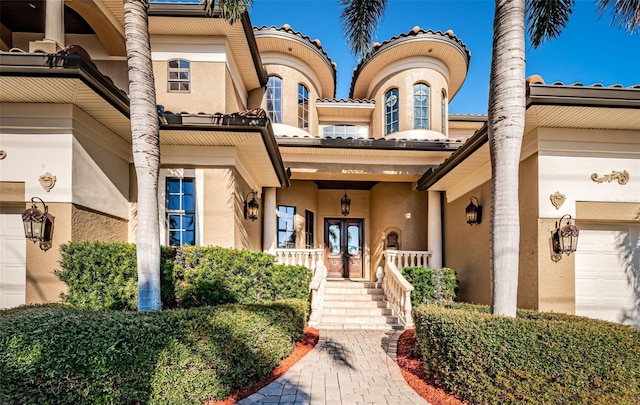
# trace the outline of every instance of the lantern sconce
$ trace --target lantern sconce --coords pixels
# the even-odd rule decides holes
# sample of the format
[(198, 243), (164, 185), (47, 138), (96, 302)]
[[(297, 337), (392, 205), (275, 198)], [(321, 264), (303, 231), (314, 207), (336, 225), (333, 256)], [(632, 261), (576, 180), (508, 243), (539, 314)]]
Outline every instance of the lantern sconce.
[[(552, 244), (554, 253), (560, 255), (564, 253), (567, 255), (576, 252), (579, 234), (579, 229), (571, 222), (571, 215), (565, 213), (556, 224), (556, 228), (552, 234)], [(566, 222), (564, 226), (562, 224), (566, 216)]]
[(350, 207), (351, 201), (347, 194), (345, 188), (345, 193), (343, 197), (342, 197), (340, 201), (341, 207), (341, 211), (342, 215), (347, 216), (349, 215), (350, 211)]
[[(465, 208), (466, 214), (466, 221), (469, 225), (480, 224), (482, 219), (482, 207), (479, 203), (479, 201), (476, 197), (472, 196), (470, 199), (470, 204)], [(476, 203), (473, 202), (474, 198)]]
[[(249, 220), (254, 221), (258, 219), (259, 205), (255, 198), (258, 193), (257, 191), (251, 191), (246, 195), (244, 202), (244, 218)], [(253, 197), (249, 200), (250, 195)]]
[[(26, 210), (22, 214), (22, 219), (26, 238), (32, 240), (34, 243), (39, 242), (39, 246), (41, 250), (46, 251), (52, 247), (52, 241), (54, 217), (48, 212), (48, 206), (38, 197), (31, 197), (32, 207)], [(44, 206), (44, 212), (40, 211), (36, 206), (36, 201), (38, 201)]]

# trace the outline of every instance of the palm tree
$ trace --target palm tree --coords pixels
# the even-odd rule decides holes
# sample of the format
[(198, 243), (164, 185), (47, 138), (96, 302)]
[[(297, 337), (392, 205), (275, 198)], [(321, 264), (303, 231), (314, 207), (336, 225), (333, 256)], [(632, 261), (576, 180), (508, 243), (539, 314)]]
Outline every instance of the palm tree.
[[(494, 28), (488, 111), (488, 129), (492, 174), (491, 247), (491, 267), (493, 276), (492, 295), (492, 313), (514, 317), (516, 313), (519, 252), (519, 212), (518, 191), (519, 161), (524, 128), (525, 108), (525, 0), (496, 0), (494, 19)], [(364, 55), (371, 46), (373, 34), (386, 8), (386, 0), (341, 0), (343, 29), (353, 52), (357, 55)], [(538, 46), (545, 40), (558, 36), (565, 26), (574, 4), (574, 0), (526, 0), (527, 20), (533, 45)], [(630, 33), (637, 31), (640, 25), (640, 0), (596, 0), (600, 14), (610, 10), (615, 21)]]
[[(132, 152), (138, 187), (137, 210), (137, 229), (136, 233), (138, 276), (138, 311), (161, 310), (160, 287), (160, 238), (159, 234), (158, 185), (160, 158), (159, 126), (148, 26), (148, 0), (124, 0), (124, 20), (129, 82), (130, 118), (132, 137)], [(216, 10), (231, 23), (239, 19), (252, 0), (204, 0), (204, 7), (211, 14)]]
[(148, 29), (148, 0), (124, 0), (124, 14), (125, 34), (128, 68), (130, 108), (130, 118), (132, 137), (132, 152), (138, 187), (137, 210), (137, 229), (136, 233), (138, 276), (138, 311), (161, 310), (160, 289), (160, 248), (158, 198), (158, 182), (160, 162), (159, 123), (157, 112), (155, 89)]

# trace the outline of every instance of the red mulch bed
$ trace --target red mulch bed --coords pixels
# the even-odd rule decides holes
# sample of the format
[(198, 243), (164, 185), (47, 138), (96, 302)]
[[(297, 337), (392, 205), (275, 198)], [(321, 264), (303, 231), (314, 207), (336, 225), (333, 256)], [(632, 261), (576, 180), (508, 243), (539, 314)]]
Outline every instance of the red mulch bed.
[(424, 369), (420, 358), (416, 356), (412, 356), (411, 349), (415, 348), (416, 339), (414, 329), (407, 329), (399, 338), (397, 348), (397, 362), (400, 367), (402, 375), (409, 385), (423, 398), (433, 405), (466, 405), (470, 403), (461, 400), (453, 394), (448, 393), (437, 385), (434, 380), (425, 375)]
[(227, 399), (218, 401), (207, 401), (205, 405), (231, 405), (248, 396), (258, 391), (280, 377), (296, 363), (313, 349), (317, 343), (319, 338), (319, 330), (312, 328), (306, 328), (301, 341), (296, 342), (294, 349), (290, 355), (281, 361), (279, 365), (268, 375), (266, 376), (254, 386), (248, 387), (231, 394)]
[[(409, 385), (423, 398), (433, 405), (468, 405), (469, 403), (461, 400), (454, 395), (448, 393), (443, 389), (437, 386), (435, 382), (426, 376), (423, 369), (421, 359), (411, 356), (411, 351), (415, 346), (415, 332), (412, 328), (404, 332), (399, 338), (397, 348), (397, 361), (403, 376)], [(293, 352), (278, 365), (273, 371), (254, 386), (237, 391), (224, 400), (216, 401), (207, 401), (204, 405), (231, 405), (263, 388), (281, 376), (316, 346), (319, 336), (319, 331), (313, 328), (305, 328), (302, 340), (296, 343)]]

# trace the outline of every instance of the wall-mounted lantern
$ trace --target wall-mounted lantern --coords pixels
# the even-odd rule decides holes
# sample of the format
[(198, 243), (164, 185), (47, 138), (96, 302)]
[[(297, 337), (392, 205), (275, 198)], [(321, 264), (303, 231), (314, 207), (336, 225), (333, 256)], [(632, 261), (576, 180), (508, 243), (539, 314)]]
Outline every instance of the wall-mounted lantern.
[[(470, 204), (465, 208), (466, 214), (466, 221), (469, 225), (480, 224), (482, 219), (482, 207), (479, 203), (478, 199), (472, 195), (470, 198)], [(474, 198), (476, 203), (473, 202)]]
[[(31, 197), (32, 207), (26, 210), (22, 214), (22, 219), (26, 238), (32, 240), (34, 243), (39, 242), (39, 246), (41, 250), (46, 251), (52, 247), (52, 241), (54, 217), (48, 213), (48, 206), (38, 197)], [(44, 208), (44, 212), (40, 211), (36, 206), (36, 200), (42, 204)]]
[[(244, 218), (249, 220), (254, 221), (258, 219), (259, 205), (256, 200), (257, 191), (251, 191), (246, 195), (244, 203)], [(252, 196), (251, 200), (249, 200), (249, 196)]]
[[(571, 222), (571, 215), (567, 214), (562, 216), (560, 220), (556, 224), (556, 228), (553, 232), (552, 237), (554, 254), (560, 254), (564, 253), (568, 255), (575, 252), (577, 248), (579, 233), (579, 229)], [(566, 221), (564, 227), (562, 224), (566, 216)]]
[(341, 206), (341, 211), (342, 215), (347, 216), (349, 215), (350, 211), (350, 207), (351, 201), (347, 194), (345, 189), (345, 195), (341, 198), (340, 202)]

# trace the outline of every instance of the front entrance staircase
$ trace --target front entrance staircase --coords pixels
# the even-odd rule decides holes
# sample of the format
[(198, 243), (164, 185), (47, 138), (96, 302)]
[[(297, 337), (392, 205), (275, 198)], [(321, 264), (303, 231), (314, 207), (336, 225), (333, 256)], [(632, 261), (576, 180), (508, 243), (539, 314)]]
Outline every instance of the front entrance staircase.
[(405, 327), (399, 323), (397, 317), (392, 315), (392, 310), (388, 308), (383, 289), (378, 287), (376, 283), (345, 280), (334, 280), (328, 279), (325, 286), (323, 309), (319, 324), (316, 326), (320, 329), (361, 329), (386, 330), (391, 329), (401, 330)]

